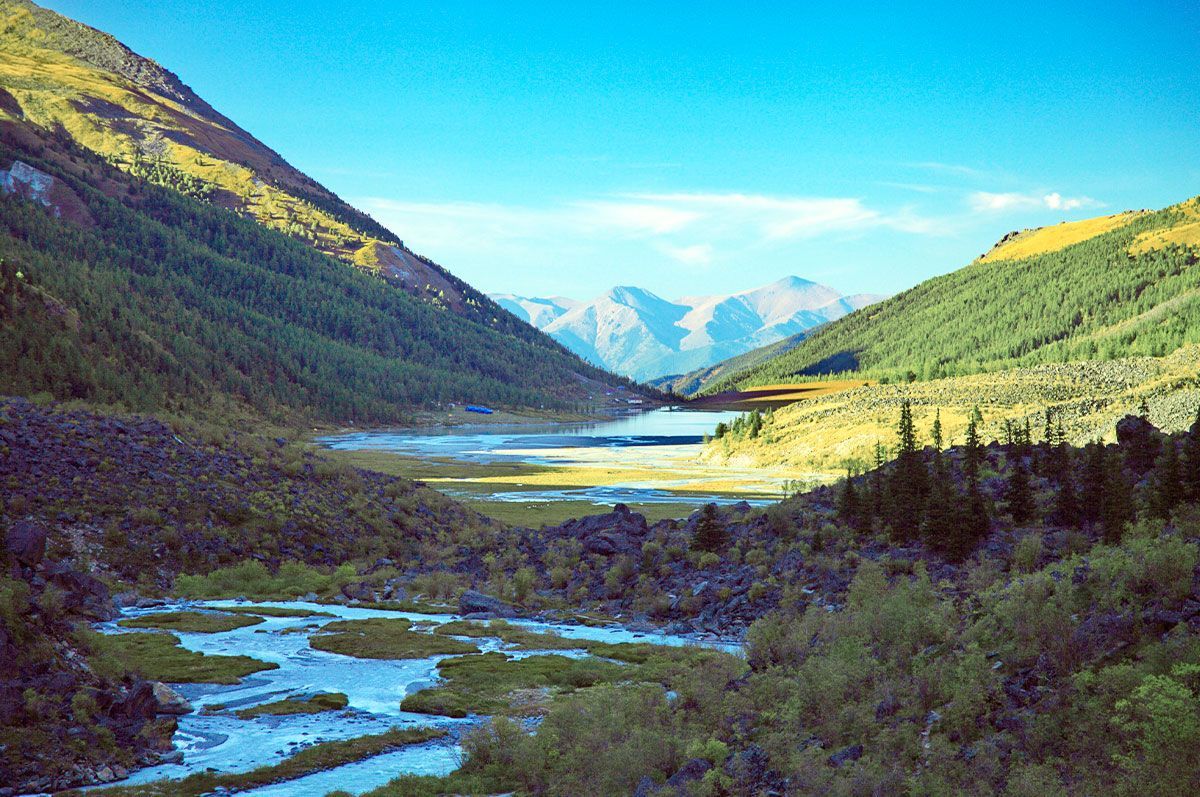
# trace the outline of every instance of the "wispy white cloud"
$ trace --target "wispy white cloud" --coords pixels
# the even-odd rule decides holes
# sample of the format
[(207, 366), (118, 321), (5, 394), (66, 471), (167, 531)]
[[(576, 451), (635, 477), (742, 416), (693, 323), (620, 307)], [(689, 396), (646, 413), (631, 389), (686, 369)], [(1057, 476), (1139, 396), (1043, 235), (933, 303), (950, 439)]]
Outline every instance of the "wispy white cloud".
[(971, 209), (978, 213), (1000, 213), (1012, 211), (1045, 209), (1058, 210), (1072, 210), (1091, 207), (1100, 207), (1103, 203), (1088, 196), (1065, 197), (1058, 192), (1041, 193), (1035, 192), (1028, 193), (975, 191), (968, 195), (967, 202)]
[(708, 266), (713, 262), (715, 251), (713, 245), (706, 243), (701, 243), (685, 246), (674, 246), (667, 244), (658, 245), (658, 250), (672, 259), (682, 264), (696, 266)]
[(466, 202), (419, 203), (382, 198), (359, 199), (359, 204), (398, 230), (414, 230), (426, 246), (452, 241), (460, 245), (464, 239), (479, 240), (551, 239), (555, 240), (619, 238), (652, 242), (655, 250), (681, 262), (699, 262), (713, 257), (713, 239), (736, 240), (741, 245), (767, 243), (884, 228), (917, 234), (931, 232), (933, 225), (909, 209), (889, 213), (870, 207), (859, 198), (773, 196), (737, 193), (635, 193), (566, 201), (544, 207)]

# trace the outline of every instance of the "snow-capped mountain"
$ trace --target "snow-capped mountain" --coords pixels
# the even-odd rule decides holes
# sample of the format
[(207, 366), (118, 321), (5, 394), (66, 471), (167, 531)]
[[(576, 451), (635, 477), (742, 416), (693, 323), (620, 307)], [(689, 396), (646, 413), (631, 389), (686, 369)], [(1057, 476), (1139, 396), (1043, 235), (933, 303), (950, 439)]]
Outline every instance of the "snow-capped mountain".
[(582, 303), (562, 298), (531, 298), (495, 293), (491, 297), (515, 315), (542, 329), (583, 358), (616, 372), (642, 380), (694, 370), (800, 333), (853, 312), (886, 297), (869, 294), (845, 296), (831, 288), (797, 277), (788, 277), (766, 286), (730, 295), (684, 297), (671, 302), (641, 288), (620, 286), (591, 301)]

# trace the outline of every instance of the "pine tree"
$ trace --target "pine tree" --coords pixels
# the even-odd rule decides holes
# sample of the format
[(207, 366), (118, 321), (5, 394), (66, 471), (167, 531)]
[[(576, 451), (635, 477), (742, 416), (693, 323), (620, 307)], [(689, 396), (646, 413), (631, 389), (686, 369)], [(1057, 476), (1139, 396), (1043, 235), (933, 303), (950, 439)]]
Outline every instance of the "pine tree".
[(1023, 457), (1018, 454), (1013, 453), (1006, 493), (1007, 508), (1014, 522), (1018, 524), (1026, 522), (1033, 515), (1033, 503), (1030, 485), (1030, 479)]
[(1064, 471), (1059, 481), (1055, 499), (1055, 505), (1053, 515), (1053, 522), (1057, 525), (1070, 528), (1077, 527), (1080, 521), (1079, 503), (1074, 481), (1069, 471)]
[(1044, 412), (1044, 423), (1043, 438), (1047, 445), (1054, 446), (1054, 440), (1053, 412), (1051, 408), (1047, 407)]
[(1180, 463), (1175, 441), (1168, 436), (1163, 442), (1162, 453), (1156, 461), (1152, 480), (1151, 507), (1155, 515), (1164, 520), (1168, 520), (1171, 514), (1182, 498), (1182, 489)]
[(1131, 496), (1132, 490), (1125, 477), (1122, 467), (1120, 457), (1109, 457), (1107, 463), (1105, 478), (1104, 499), (1102, 507), (1103, 540), (1109, 544), (1118, 544), (1121, 540), (1126, 524), (1133, 520), (1135, 514)]
[(935, 411), (935, 417), (932, 428), (932, 438), (933, 446), (936, 451), (941, 451), (943, 448), (943, 430), (940, 418), (940, 407)]
[(703, 507), (698, 518), (691, 546), (695, 550), (717, 553), (724, 549), (728, 542), (728, 533), (720, 519), (715, 504), (709, 503)]
[(1184, 494), (1187, 500), (1200, 502), (1200, 408), (1198, 408), (1196, 419), (1185, 439), (1183, 449), (1181, 480)]
[(748, 427), (749, 435), (751, 439), (757, 438), (761, 432), (763, 425), (763, 419), (761, 414), (758, 410), (754, 410), (750, 415)]
[(970, 524), (964, 510), (963, 497), (949, 471), (949, 466), (945, 456), (939, 449), (934, 451), (933, 478), (922, 524), (922, 537), (930, 547), (953, 561), (959, 561), (967, 555), (974, 543), (968, 531)]
[(851, 470), (847, 467), (847, 472), (839, 502), (839, 516), (843, 522), (853, 525), (859, 513), (859, 501)]
[(1108, 474), (1107, 453), (1104, 444), (1098, 441), (1094, 441), (1085, 446), (1084, 461), (1079, 488), (1080, 519), (1090, 526), (1099, 522), (1103, 519)]
[(977, 485), (968, 485), (966, 503), (965, 501), (961, 530), (959, 534), (959, 559), (965, 559), (978, 543), (986, 538), (990, 530), (990, 518), (987, 503)]
[(915, 430), (912, 416), (911, 401), (903, 400), (901, 407), (900, 419), (897, 427), (898, 443), (898, 458), (902, 458), (909, 454), (915, 453), (917, 449)]
[(898, 456), (889, 481), (886, 512), (894, 538), (903, 541), (911, 540), (920, 533), (921, 520), (928, 486), (928, 475), (922, 458), (917, 447), (910, 402), (906, 400), (902, 403), (900, 419), (897, 427), (898, 447)]
[(980, 440), (977, 420), (978, 408), (974, 408), (967, 427), (964, 449), (964, 472), (969, 485), (977, 485), (981, 458)]

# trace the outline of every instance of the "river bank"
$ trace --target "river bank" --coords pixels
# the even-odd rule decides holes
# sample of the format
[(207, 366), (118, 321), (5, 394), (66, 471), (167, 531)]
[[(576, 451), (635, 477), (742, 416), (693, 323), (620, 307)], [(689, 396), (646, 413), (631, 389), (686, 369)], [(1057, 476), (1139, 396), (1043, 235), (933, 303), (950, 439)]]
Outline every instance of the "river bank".
[[(471, 656), (499, 655), (509, 663), (537, 657), (583, 660), (602, 650), (608, 662), (641, 658), (647, 644), (663, 648), (708, 647), (730, 652), (739, 649), (735, 643), (610, 625), (596, 626), (518, 618), (496, 626), (465, 621), (461, 614), (429, 614), (300, 601), (250, 602), (229, 600), (164, 603), (154, 607), (122, 609), (120, 616), (95, 627), (104, 634), (146, 633), (130, 628), (131, 623), (147, 625), (179, 613), (228, 617), (219, 612), (231, 609), (256, 619), (255, 623), (217, 632), (176, 632), (180, 648), (210, 657), (245, 656), (274, 666), (230, 684), (176, 683), (171, 686), (192, 709), (180, 717), (174, 741), (178, 753), (172, 762), (139, 770), (122, 782), (99, 788), (100, 795), (113, 786), (136, 786), (208, 772), (245, 773), (319, 744), (383, 733), (395, 728), (444, 730), (446, 735), (287, 781), (241, 792), (260, 797), (341, 790), (357, 793), (373, 789), (402, 774), (445, 775), (459, 767), (462, 734), (487, 719), (474, 711), (452, 716), (405, 711), (406, 698), (445, 684), (438, 666), (452, 656), (441, 654), (402, 659), (365, 657), (328, 652), (314, 645), (326, 626), (366, 621), (405, 622), (417, 634), (458, 640), (475, 648)], [(344, 708), (312, 713), (254, 715), (246, 709), (312, 693), (345, 695)], [(538, 689), (550, 689), (543, 701), (562, 689), (549, 682)]]

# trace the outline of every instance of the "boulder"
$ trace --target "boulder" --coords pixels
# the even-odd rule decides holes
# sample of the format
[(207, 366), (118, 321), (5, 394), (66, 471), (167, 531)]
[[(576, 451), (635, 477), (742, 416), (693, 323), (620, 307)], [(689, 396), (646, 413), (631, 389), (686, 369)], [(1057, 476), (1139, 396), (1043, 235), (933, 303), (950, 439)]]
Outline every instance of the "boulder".
[(498, 617), (514, 617), (517, 613), (513, 606), (493, 597), (474, 590), (465, 590), (459, 598), (459, 612), (464, 615), (477, 614), (487, 614)]
[(6, 548), (9, 554), (21, 564), (32, 567), (41, 562), (45, 555), (47, 532), (40, 524), (27, 520), (19, 520), (10, 527), (6, 535)]
[(853, 761), (857, 761), (864, 754), (864, 747), (860, 744), (855, 744), (844, 748), (830, 755), (827, 761), (829, 766), (836, 768)]
[(359, 583), (352, 583), (343, 585), (340, 591), (347, 599), (352, 600), (369, 601), (373, 600), (374, 594), (369, 585), (360, 581)]
[(657, 791), (654, 781), (648, 776), (643, 776), (639, 781), (633, 794), (633, 797), (653, 797)]
[(153, 682), (151, 687), (153, 696), (156, 703), (156, 710), (157, 714), (181, 715), (193, 712), (191, 703), (164, 683), (158, 682)]
[(712, 769), (712, 765), (708, 760), (700, 758), (692, 758), (686, 762), (667, 780), (666, 785), (673, 788), (678, 788), (702, 779), (708, 771)]

